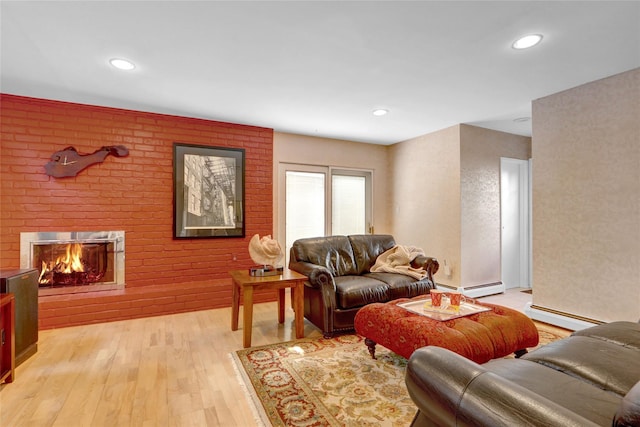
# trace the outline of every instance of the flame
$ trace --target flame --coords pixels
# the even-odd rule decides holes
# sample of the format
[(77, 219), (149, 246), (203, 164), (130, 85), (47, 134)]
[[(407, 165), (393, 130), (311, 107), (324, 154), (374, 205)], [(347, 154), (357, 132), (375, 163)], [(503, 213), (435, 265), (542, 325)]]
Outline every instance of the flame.
[(84, 272), (84, 268), (82, 262), (82, 244), (78, 243), (71, 243), (66, 246), (64, 255), (57, 257), (55, 261), (52, 261), (47, 264), (44, 260), (42, 263), (42, 268), (39, 280), (40, 283), (46, 283), (50, 280), (47, 277), (53, 272), (67, 274), (74, 272)]
[(65, 258), (61, 260), (57, 260), (56, 263), (62, 263), (65, 267), (62, 271), (62, 273), (70, 273), (74, 271), (77, 272), (83, 272), (84, 270), (81, 260), (82, 254), (82, 244), (76, 243), (72, 244), (68, 244), (66, 248), (66, 254)]
[(45, 261), (42, 261), (42, 265), (41, 272), (39, 278), (39, 282), (40, 284), (47, 283), (48, 280), (44, 277), (45, 275), (49, 270)]

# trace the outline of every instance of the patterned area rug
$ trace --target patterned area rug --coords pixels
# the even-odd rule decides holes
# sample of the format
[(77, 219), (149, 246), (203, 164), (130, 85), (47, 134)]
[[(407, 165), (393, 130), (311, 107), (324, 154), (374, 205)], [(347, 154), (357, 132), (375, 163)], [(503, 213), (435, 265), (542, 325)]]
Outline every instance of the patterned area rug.
[[(404, 379), (407, 360), (379, 345), (376, 352), (377, 360), (371, 359), (361, 336), (345, 335), (331, 339), (315, 338), (250, 348), (237, 351), (232, 356), (262, 423), (275, 426), (406, 426), (410, 424), (416, 412), (416, 408), (406, 390)], [(539, 326), (540, 346), (569, 334), (561, 330)]]

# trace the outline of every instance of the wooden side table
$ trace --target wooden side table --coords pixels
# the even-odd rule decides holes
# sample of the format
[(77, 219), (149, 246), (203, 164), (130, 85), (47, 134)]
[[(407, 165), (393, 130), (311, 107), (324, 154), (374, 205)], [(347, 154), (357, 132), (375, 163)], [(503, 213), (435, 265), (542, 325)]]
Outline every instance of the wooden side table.
[(278, 323), (284, 323), (285, 289), (291, 287), (292, 303), (295, 315), (295, 324), (296, 338), (304, 338), (304, 283), (308, 277), (285, 268), (282, 275), (272, 276), (250, 276), (249, 270), (234, 270), (229, 272), (232, 278), (232, 312), (231, 327), (232, 331), (238, 330), (238, 325), (240, 294), (242, 290), (243, 298), (243, 346), (246, 348), (251, 346), (253, 307), (253, 296), (254, 290), (270, 289), (278, 290)]

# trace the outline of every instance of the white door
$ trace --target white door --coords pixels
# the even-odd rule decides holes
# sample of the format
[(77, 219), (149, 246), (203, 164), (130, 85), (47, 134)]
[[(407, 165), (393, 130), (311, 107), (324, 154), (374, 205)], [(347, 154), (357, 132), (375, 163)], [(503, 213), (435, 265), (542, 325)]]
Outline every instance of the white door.
[(530, 287), (529, 263), (530, 257), (529, 230), (530, 214), (529, 191), (529, 162), (525, 160), (501, 158), (501, 177), (500, 181), (501, 197), (501, 269), (502, 281), (507, 289), (517, 287)]

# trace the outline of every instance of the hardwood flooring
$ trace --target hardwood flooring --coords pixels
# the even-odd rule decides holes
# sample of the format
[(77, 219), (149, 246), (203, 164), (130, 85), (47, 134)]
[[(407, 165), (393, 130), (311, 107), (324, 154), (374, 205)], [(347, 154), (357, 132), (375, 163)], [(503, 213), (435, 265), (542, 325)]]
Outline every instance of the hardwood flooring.
[[(0, 386), (0, 426), (256, 426), (254, 418), (234, 370), (229, 353), (242, 347), (242, 317), (239, 331), (230, 330), (231, 308), (180, 314), (41, 331), (39, 335), (38, 352), (17, 368), (15, 382)], [(295, 339), (293, 310), (287, 309), (284, 324), (277, 324), (277, 306), (276, 302), (254, 305), (254, 323), (252, 345), (262, 345)], [(320, 331), (305, 320), (305, 336), (321, 336)]]
[[(0, 426), (93, 426), (257, 426), (228, 354), (242, 347), (243, 329), (241, 314), (239, 331), (230, 331), (231, 308), (204, 311), (42, 331), (39, 332), (38, 352), (17, 368), (16, 381), (0, 386)], [(287, 308), (284, 325), (277, 324), (277, 302), (254, 305), (253, 346), (293, 340), (295, 336), (293, 311)], [(305, 319), (305, 336), (321, 336), (321, 332)], [(520, 305), (521, 295), (517, 295), (516, 304)], [(498, 295), (492, 302), (501, 303)], [(507, 298), (504, 306), (514, 302)]]

